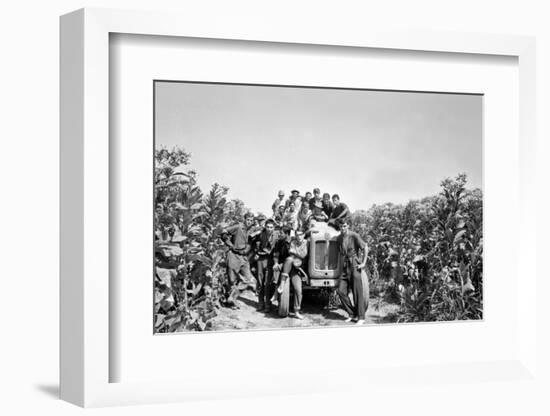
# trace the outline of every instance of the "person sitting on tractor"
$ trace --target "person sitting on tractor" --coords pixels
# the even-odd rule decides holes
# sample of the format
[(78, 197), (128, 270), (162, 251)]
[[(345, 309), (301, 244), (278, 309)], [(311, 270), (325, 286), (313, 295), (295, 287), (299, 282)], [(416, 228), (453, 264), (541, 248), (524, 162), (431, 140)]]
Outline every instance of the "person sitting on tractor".
[(332, 199), (334, 206), (330, 219), (329, 218), (328, 224), (332, 226), (339, 231), (339, 224), (349, 221), (351, 218), (351, 213), (348, 206), (344, 203), (340, 201), (340, 198), (338, 194), (333, 194)]
[(303, 201), (302, 204), (301, 210), (298, 214), (298, 229), (305, 231), (307, 230), (310, 218), (312, 214), (311, 210), (309, 208), (309, 204), (307, 201)]
[(312, 193), (308, 191), (309, 192), (306, 192), (303, 200), (302, 203), (305, 202), (309, 202), (312, 198), (313, 197)]
[(323, 208), (323, 202), (321, 197), (321, 193), (319, 188), (315, 188), (313, 192), (313, 197), (310, 201), (310, 208), (312, 212), (312, 216), (318, 221), (322, 221), (324, 222), (328, 221), (329, 217), (325, 212)]
[(334, 209), (334, 205), (331, 200), (331, 197), (329, 193), (324, 193), (322, 199), (323, 210), (328, 217), (329, 218), (331, 217), (333, 209)]
[(285, 208), (288, 208), (291, 202), (293, 202), (295, 206), (296, 211), (299, 211), (301, 207), (302, 199), (304, 199), (300, 196), (300, 192), (297, 190), (292, 190), (291, 192), (291, 196), (286, 200), (285, 204)]
[(272, 218), (273, 218), (276, 228), (281, 229), (282, 229), (285, 212), (285, 204), (283, 203), (278, 206), (277, 211)]
[(290, 202), (288, 207), (285, 211), (283, 218), (283, 226), (285, 226), (289, 227), (292, 231), (291, 230), (291, 235), (295, 232), (298, 227), (298, 212), (296, 209), (295, 202)]
[(284, 199), (285, 195), (284, 191), (280, 190), (278, 193), (278, 197), (273, 203), (271, 208), (274, 216), (276, 215), (279, 209), (279, 207), (282, 203), (283, 206), (285, 204), (285, 200)]

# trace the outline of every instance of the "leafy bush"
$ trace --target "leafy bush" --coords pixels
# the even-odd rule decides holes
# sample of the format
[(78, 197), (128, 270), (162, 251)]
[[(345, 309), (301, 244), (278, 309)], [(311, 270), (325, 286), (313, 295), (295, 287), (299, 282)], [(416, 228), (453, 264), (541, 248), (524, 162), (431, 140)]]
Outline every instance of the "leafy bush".
[(186, 168), (192, 156), (178, 148), (169, 151), (164, 148), (155, 151), (155, 200), (156, 204), (155, 217), (155, 279), (154, 326), (156, 332), (174, 332), (186, 330), (208, 331), (220, 305), (220, 300), (224, 295), (224, 283), (226, 278), (225, 257), (225, 249), (218, 236), (222, 229), (239, 218), (247, 209), (241, 201), (227, 201), (228, 188), (214, 184), (208, 194), (204, 195), (196, 183), (196, 173)]
[(368, 265), (372, 278), (373, 294), (401, 304), (401, 311), (395, 318), (398, 322), (467, 319), (482, 319), (482, 270), (483, 266), (482, 255), (483, 247), (482, 224), (482, 193), (480, 189), (466, 190), (467, 175), (461, 174), (455, 178), (442, 180), (440, 194), (402, 205), (388, 204), (373, 206), (367, 211), (358, 211), (352, 216), (353, 227), (368, 242), (370, 250)]

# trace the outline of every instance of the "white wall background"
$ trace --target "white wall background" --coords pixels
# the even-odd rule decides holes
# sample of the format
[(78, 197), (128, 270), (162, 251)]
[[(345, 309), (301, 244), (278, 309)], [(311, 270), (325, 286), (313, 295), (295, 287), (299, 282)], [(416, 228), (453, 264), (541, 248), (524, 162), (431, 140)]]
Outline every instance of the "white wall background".
[[(1, 48), (0, 83), (1, 144), (0, 163), (3, 196), (0, 215), (2, 239), (2, 299), (0, 306), (2, 341), (0, 345), (0, 413), (6, 415), (29, 414), (77, 414), (83, 410), (57, 400), (58, 370), (58, 64), (58, 16), (81, 7), (105, 7), (174, 10), (197, 14), (197, 18), (206, 19), (213, 13), (225, 14), (229, 20), (235, 13), (268, 16), (284, 25), (286, 20), (308, 23), (309, 19), (326, 21), (329, 26), (365, 25), (387, 23), (387, 27), (415, 27), (448, 30), (536, 35), (538, 44), (538, 97), (540, 220), (539, 242), (540, 258), (548, 251), (548, 221), (546, 217), (548, 198), (548, 178), (550, 91), (550, 30), (545, 1), (464, 0), (458, 1), (321, 1), (205, 1), (201, 2), (149, 0), (74, 1), (62, 0), (40, 1), (3, 2), (0, 14)], [(301, 414), (442, 414), (548, 414), (550, 407), (542, 389), (532, 389), (529, 384), (519, 385), (504, 383), (476, 386), (432, 386), (428, 389), (406, 389), (389, 385), (386, 393), (372, 397), (367, 390), (363, 397), (351, 397), (341, 394), (330, 397), (284, 397), (275, 403), (273, 399), (242, 400), (93, 410), (100, 414), (144, 414), (174, 412), (192, 415), (207, 414)], [(549, 351), (548, 306), (540, 305), (539, 325), (543, 351)], [(547, 355), (540, 354), (541, 366), (546, 377), (550, 374)], [(549, 283), (544, 281), (538, 292), (549, 292)]]

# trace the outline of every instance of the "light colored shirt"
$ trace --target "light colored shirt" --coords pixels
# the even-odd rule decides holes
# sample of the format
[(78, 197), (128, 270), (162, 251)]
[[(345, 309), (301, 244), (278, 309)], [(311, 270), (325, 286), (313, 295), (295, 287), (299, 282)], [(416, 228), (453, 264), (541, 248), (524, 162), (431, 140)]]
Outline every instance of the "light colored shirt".
[(286, 200), (285, 205), (288, 210), (288, 208), (291, 202), (294, 202), (295, 207), (295, 211), (298, 212), (300, 211), (302, 203), (302, 198), (303, 197), (299, 196), (295, 199), (294, 200), (291, 196), (290, 198)]
[(283, 224), (289, 227), (293, 230), (296, 230), (298, 226), (298, 212), (296, 211), (291, 212), (290, 210), (286, 210), (284, 215), (283, 218)]
[(289, 253), (298, 257), (301, 259), (303, 259), (307, 256), (308, 252), (308, 242), (305, 238), (301, 243), (295, 238), (291, 240), (290, 246)]
[(284, 198), (278, 198), (273, 202), (272, 206), (272, 210), (274, 215), (276, 215), (277, 211), (278, 211), (278, 207), (281, 205), (285, 205), (285, 203)]
[(303, 230), (307, 227), (309, 219), (312, 214), (311, 210), (307, 209), (306, 211), (302, 210), (301, 209), (298, 215), (298, 228)]

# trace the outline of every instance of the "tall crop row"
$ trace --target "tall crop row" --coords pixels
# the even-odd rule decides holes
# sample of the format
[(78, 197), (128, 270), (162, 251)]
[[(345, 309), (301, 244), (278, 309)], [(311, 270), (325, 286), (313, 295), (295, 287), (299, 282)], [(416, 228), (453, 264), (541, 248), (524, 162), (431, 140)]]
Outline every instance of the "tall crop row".
[(226, 199), (228, 189), (217, 184), (213, 185), (209, 193), (204, 195), (196, 183), (196, 172), (186, 168), (190, 161), (190, 155), (177, 147), (170, 151), (164, 148), (155, 151), (155, 281), (154, 324), (156, 332), (175, 332), (185, 330), (207, 330), (220, 305), (220, 299), (224, 296), (225, 266), (225, 250), (218, 236), (222, 228), (240, 218), (246, 210), (243, 201)]
[(370, 250), (368, 265), (375, 294), (381, 299), (397, 302), (401, 305), (400, 312), (392, 318), (399, 322), (409, 322), (482, 318), (483, 261), (482, 206), (482, 192), (478, 189), (470, 190), (466, 188), (467, 177), (462, 174), (453, 179), (446, 179), (441, 182), (441, 191), (438, 195), (400, 205), (390, 204), (376, 205), (365, 211), (356, 211), (353, 216), (353, 227), (368, 243)]

